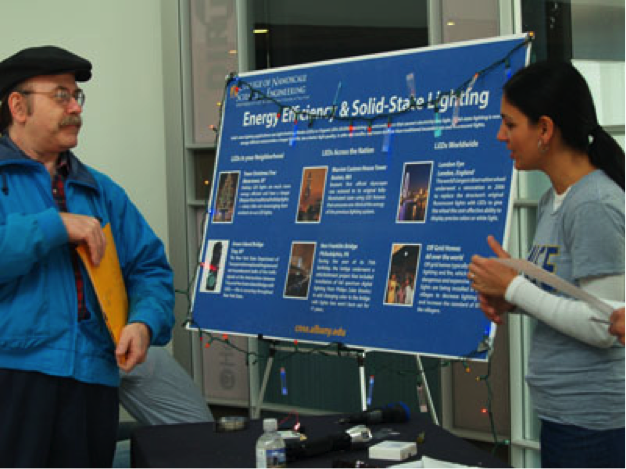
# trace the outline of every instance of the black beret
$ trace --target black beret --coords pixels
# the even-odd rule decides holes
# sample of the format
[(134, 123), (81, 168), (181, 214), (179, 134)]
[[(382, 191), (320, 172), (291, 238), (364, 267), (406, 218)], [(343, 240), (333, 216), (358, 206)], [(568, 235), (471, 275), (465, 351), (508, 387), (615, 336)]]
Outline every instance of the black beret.
[(76, 81), (88, 81), (91, 77), (91, 70), (92, 66), (89, 61), (61, 48), (54, 46), (42, 46), (25, 49), (0, 62), (0, 100), (16, 85), (32, 77), (43, 75), (53, 75), (74, 72)]

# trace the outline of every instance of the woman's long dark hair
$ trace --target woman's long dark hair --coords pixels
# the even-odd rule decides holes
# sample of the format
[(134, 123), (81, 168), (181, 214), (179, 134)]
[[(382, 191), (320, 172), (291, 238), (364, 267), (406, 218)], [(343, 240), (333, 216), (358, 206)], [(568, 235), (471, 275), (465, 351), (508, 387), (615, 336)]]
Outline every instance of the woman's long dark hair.
[(619, 144), (599, 125), (592, 96), (586, 81), (577, 69), (567, 62), (544, 61), (532, 64), (516, 73), (504, 86), (504, 95), (507, 101), (519, 109), (532, 123), (537, 123), (541, 116), (549, 116), (560, 130), (564, 143), (572, 149), (586, 153), (594, 166), (602, 170), (624, 190), (624, 176), (625, 154)]

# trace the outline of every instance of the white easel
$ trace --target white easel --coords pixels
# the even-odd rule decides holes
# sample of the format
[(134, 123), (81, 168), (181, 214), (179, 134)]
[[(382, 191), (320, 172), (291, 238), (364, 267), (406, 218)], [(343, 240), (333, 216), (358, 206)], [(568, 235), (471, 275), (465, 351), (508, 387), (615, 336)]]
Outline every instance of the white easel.
[[(256, 406), (250, 406), (250, 414), (251, 418), (256, 419), (260, 418), (260, 415), (276, 352), (281, 351), (293, 352), (295, 348), (291, 345), (280, 345), (275, 341), (268, 341), (262, 338), (257, 339), (269, 342), (269, 357), (266, 364), (258, 398), (256, 402)], [(348, 357), (352, 357), (356, 359), (359, 371), (361, 407), (363, 411), (367, 410), (367, 382), (365, 372), (365, 363), (366, 351), (346, 348), (340, 349), (326, 352), (339, 356)], [(423, 368), (420, 355), (415, 354), (417, 370), (422, 383), (422, 390), (418, 385), (417, 396), (421, 407), (426, 406), (433, 422), (438, 425), (439, 423), (435, 410), (434, 405), (426, 377)], [(300, 350), (307, 347), (300, 346)]]

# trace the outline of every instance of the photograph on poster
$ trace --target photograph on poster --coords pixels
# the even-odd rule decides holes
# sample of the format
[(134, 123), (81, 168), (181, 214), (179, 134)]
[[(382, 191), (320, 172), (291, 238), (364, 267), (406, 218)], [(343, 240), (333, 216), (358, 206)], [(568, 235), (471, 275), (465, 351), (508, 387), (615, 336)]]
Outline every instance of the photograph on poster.
[(411, 306), (413, 305), (416, 278), (421, 245), (419, 244), (398, 244), (392, 245), (390, 264), (385, 296), (384, 303), (392, 305)]
[(308, 297), (310, 283), (313, 267), (313, 261), (316, 247), (316, 243), (310, 242), (294, 242), (292, 245), (287, 278), (284, 293), (285, 297), (301, 299), (307, 299)]
[(400, 193), (397, 222), (416, 222), (425, 223), (429, 197), (429, 193), (432, 170), (432, 162), (406, 162), (404, 166)]
[(203, 264), (203, 276), (201, 286), (201, 291), (208, 293), (220, 293), (221, 291), (223, 277), (229, 242), (228, 240), (209, 240)]
[(319, 223), (321, 219), (321, 209), (323, 201), (325, 184), (327, 171), (327, 167), (305, 167), (303, 169), (298, 208), (297, 219), (297, 223)]
[(237, 190), (239, 179), (239, 171), (235, 172), (226, 172), (220, 173), (219, 178), (218, 187), (214, 211), (213, 214), (213, 223), (232, 223), (233, 219)]

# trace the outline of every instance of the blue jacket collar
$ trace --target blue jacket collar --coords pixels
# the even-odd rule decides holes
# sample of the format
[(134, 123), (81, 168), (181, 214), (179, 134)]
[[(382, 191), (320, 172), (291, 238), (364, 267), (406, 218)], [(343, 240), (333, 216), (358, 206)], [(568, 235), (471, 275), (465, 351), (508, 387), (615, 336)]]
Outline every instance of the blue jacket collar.
[[(0, 166), (7, 164), (21, 164), (33, 161), (13, 142), (6, 133), (0, 139)], [(98, 186), (95, 179), (89, 170), (69, 149), (66, 153), (68, 159), (69, 169), (68, 180), (73, 180), (97, 190)]]

